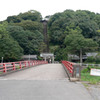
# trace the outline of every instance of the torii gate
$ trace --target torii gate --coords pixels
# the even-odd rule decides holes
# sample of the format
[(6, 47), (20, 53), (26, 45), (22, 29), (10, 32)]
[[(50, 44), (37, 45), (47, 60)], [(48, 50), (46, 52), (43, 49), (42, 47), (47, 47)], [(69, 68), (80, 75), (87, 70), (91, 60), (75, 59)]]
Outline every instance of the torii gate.
[(52, 53), (41, 53), (40, 56), (41, 57), (46, 61), (49, 60), (49, 63), (54, 63), (54, 54)]

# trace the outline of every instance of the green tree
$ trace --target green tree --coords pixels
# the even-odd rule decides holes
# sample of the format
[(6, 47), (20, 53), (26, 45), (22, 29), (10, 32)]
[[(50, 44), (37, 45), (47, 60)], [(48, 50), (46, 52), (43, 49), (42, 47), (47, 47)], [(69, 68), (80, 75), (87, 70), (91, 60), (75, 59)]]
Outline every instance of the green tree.
[(23, 50), (16, 41), (12, 39), (13, 38), (8, 35), (2, 35), (0, 39), (0, 58), (4, 57), (4, 61), (13, 61), (20, 60), (22, 55), (23, 55)]
[(19, 26), (9, 26), (7, 30), (8, 30), (10, 34), (19, 44), (24, 50), (24, 54), (39, 54), (39, 48), (41, 44), (43, 41), (43, 36), (39, 31), (31, 32), (28, 30), (24, 31), (26, 30), (23, 30), (23, 28)]
[(0, 23), (0, 34), (7, 34), (7, 30), (6, 29), (8, 25), (8, 24), (5, 20), (4, 22)]
[(17, 26), (19, 26), (23, 27), (24, 30), (29, 30), (33, 32), (37, 30), (41, 32), (43, 31), (43, 28), (42, 23), (41, 23), (37, 21), (25, 20), (19, 23), (14, 24)]
[(22, 19), (20, 17), (16, 16), (10, 16), (8, 17), (7, 18), (7, 22), (10, 23), (17, 23), (21, 22)]
[(23, 50), (19, 45), (17, 42), (18, 41), (16, 41), (9, 35), (7, 30), (8, 24), (7, 22), (2, 22), (0, 25), (0, 58), (4, 57), (4, 61), (11, 61), (20, 60), (22, 55), (23, 55)]
[(17, 16), (24, 20), (28, 20), (37, 21), (41, 21), (42, 20), (42, 16), (41, 15), (38, 11), (34, 10), (30, 10), (30, 11), (23, 13), (21, 13)]
[(53, 44), (62, 44), (63, 42), (63, 38), (65, 37), (63, 33), (62, 35), (62, 32), (60, 30), (56, 30), (52, 32), (54, 33), (51, 35), (51, 39), (50, 39)]
[(32, 10), (29, 11), (24, 13), (20, 13), (20, 14), (15, 16), (11, 16), (7, 17), (7, 20), (5, 20), (9, 23), (19, 23), (24, 20), (38, 21), (39, 23), (42, 19), (42, 16), (41, 15), (38, 11)]
[(91, 50), (95, 48), (95, 47), (99, 47), (98, 46), (97, 42), (96, 42), (91, 39), (83, 38), (85, 37), (81, 34), (72, 34), (74, 33), (67, 35), (65, 39), (65, 44), (68, 52), (70, 53), (74, 53), (80, 55), (80, 62), (82, 62), (82, 51), (83, 49), (85, 53), (85, 50), (90, 49)]
[(55, 55), (55, 60), (59, 61), (64, 60), (68, 60), (68, 52), (66, 52), (66, 48), (60, 48), (60, 47), (56, 49), (54, 53)]

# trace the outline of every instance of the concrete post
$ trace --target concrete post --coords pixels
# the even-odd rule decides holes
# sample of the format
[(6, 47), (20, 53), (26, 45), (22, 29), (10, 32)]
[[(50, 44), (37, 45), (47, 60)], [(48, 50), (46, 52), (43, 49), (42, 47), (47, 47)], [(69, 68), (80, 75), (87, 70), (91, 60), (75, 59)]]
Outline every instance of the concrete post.
[(46, 62), (46, 58), (45, 56), (45, 60)]
[(73, 73), (74, 71), (73, 76), (73, 77), (78, 78), (80, 79), (81, 77), (81, 66), (76, 64), (77, 65), (72, 66), (74, 67)]
[(54, 55), (52, 58), (52, 63), (54, 63)]

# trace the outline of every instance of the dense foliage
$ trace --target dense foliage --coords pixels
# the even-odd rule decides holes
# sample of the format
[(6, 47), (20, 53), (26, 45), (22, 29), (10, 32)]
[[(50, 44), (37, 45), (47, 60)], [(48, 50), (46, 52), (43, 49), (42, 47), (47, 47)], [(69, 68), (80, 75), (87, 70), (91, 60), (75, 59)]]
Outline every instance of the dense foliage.
[[(96, 14), (92, 12), (83, 10), (79, 10), (75, 11), (71, 10), (65, 10), (65, 11), (61, 13), (57, 13), (51, 16), (51, 17), (48, 23), (48, 27), (50, 39), (50, 49), (52, 47), (58, 46), (58, 48), (54, 49), (53, 53), (54, 52), (56, 56), (56, 59), (61, 58), (60, 60), (67, 58), (68, 53), (75, 54), (79, 53), (80, 48), (81, 49), (85, 49), (84, 50), (88, 47), (89, 50), (89, 47), (93, 49), (95, 47), (96, 47), (100, 46), (100, 38), (99, 40), (100, 34), (100, 14)], [(63, 57), (61, 56), (63, 55), (56, 52), (61, 52), (59, 51), (63, 52), (64, 56)], [(67, 51), (67, 55), (66, 53)]]
[(7, 23), (5, 22), (1, 24), (0, 23), (1, 28), (0, 26), (0, 58), (2, 58), (3, 57), (5, 61), (9, 61), (20, 60), (22, 55), (23, 55), (23, 50), (19, 45), (17, 41), (16, 41), (9, 35), (7, 29), (6, 31), (7, 25)]
[[(56, 56), (56, 60), (67, 60), (69, 52), (71, 54), (79, 54), (80, 49), (83, 49), (84, 51), (91, 48), (91, 50), (96, 47), (100, 46), (100, 14), (96, 14), (92, 12), (83, 10), (79, 10), (75, 11), (71, 10), (65, 10), (64, 12), (53, 14), (55, 15), (50, 16), (46, 16), (46, 18), (49, 18), (48, 23), (48, 37), (49, 37), (48, 41), (50, 41), (49, 45), (50, 49), (50, 52), (54, 53)], [(5, 61), (7, 61), (9, 58), (9, 61), (16, 60), (20, 59), (23, 54), (35, 54), (39, 55), (41, 51), (42, 53), (46, 47), (46, 44), (44, 43), (43, 30), (43, 26), (41, 22), (42, 18), (41, 14), (38, 12), (34, 10), (30, 10), (30, 11), (23, 13), (18, 14), (20, 15), (13, 16), (9, 16), (5, 21), (1, 22), (0, 23), (0, 61), (3, 56)]]
[(90, 65), (86, 68), (82, 69), (81, 74), (81, 80), (84, 81), (89, 82), (91, 84), (96, 84), (100, 83), (100, 77), (91, 75), (90, 74), (91, 69), (100, 69), (100, 68), (95, 66), (90, 66)]
[(34, 10), (33, 10), (23, 13), (18, 14), (20, 15), (14, 16), (9, 16), (6, 21), (1, 22), (0, 25), (0, 62), (2, 57), (4, 58), (4, 61), (13, 61), (20, 60), (22, 55), (27, 54), (25, 55), (31, 54), (35, 54), (39, 55), (40, 51), (41, 53), (43, 49), (40, 47), (43, 45), (45, 45), (43, 41), (44, 38), (42, 33), (43, 29), (42, 22), (41, 24), (42, 17), (40, 13)]

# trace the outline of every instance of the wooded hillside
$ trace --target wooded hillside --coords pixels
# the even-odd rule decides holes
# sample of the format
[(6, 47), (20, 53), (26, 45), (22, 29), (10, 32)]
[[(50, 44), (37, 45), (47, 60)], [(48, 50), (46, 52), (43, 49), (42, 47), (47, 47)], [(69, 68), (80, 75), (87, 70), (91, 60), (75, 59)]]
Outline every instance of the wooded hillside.
[[(48, 31), (50, 52), (54, 53), (56, 56), (56, 60), (66, 60), (69, 53), (74, 54), (78, 54), (80, 49), (83, 49), (85, 52), (85, 49), (91, 47), (89, 48), (99, 47), (100, 45), (100, 14), (96, 14), (93, 12), (82, 10), (72, 11), (74, 10), (65, 10), (64, 12), (53, 14), (55, 15), (49, 16), (47, 16), (51, 18), (48, 21)], [(14, 16), (10, 16), (4, 21), (0, 22), (0, 60), (3, 56), (5, 60), (5, 61), (9, 61), (20, 60), (21, 56), (24, 54), (35, 54), (39, 55), (45, 48), (46, 44), (44, 42), (43, 30), (43, 26), (41, 22), (42, 18), (42, 16), (39, 12), (34, 10), (30, 10), (30, 11), (24, 13), (20, 13), (19, 15)]]

